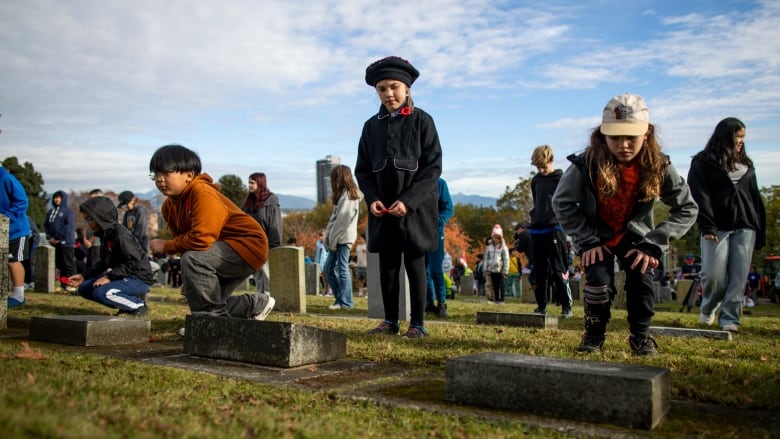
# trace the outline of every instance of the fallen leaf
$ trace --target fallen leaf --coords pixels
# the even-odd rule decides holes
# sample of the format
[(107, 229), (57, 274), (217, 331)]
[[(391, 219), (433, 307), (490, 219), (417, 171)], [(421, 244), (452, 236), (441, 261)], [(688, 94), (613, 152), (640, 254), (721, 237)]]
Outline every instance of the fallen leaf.
[(15, 358), (36, 360), (45, 359), (46, 357), (40, 349), (34, 350), (36, 349), (31, 349), (27, 342), (22, 342), (21, 345), (23, 348), (23, 350), (15, 353), (14, 356)]

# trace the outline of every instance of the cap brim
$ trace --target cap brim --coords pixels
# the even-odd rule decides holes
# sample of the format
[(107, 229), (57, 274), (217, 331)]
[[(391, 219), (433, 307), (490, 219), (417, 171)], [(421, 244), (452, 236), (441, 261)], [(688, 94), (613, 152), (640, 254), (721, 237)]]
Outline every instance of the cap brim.
[(600, 130), (602, 134), (612, 136), (638, 136), (647, 133), (650, 124), (646, 122), (638, 122), (636, 123), (602, 123)]

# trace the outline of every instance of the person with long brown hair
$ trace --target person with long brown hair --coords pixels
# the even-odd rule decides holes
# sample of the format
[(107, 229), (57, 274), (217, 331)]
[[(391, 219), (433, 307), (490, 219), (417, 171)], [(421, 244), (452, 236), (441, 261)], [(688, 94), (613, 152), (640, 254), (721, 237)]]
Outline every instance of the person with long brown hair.
[[(268, 239), (269, 250), (281, 246), (282, 234), (282, 224), (279, 198), (268, 189), (266, 174), (258, 172), (250, 174), (248, 181), (248, 193), (242, 205), (242, 210), (251, 216), (263, 227)], [(255, 282), (256, 292), (268, 294), (270, 290), (268, 264), (264, 264), (253, 276)]]
[(702, 262), (700, 275), (703, 293), (700, 311), (700, 324), (711, 325), (717, 316), (719, 326), (724, 330), (738, 333), (740, 324), (740, 308), (753, 252), (763, 247), (766, 240), (766, 212), (757, 183), (755, 168), (745, 149), (746, 126), (742, 121), (733, 116), (719, 121), (704, 149), (693, 157), (688, 177), (693, 197), (699, 205), (698, 223), (701, 235)]
[[(615, 259), (626, 273), (625, 290), (630, 334), (629, 345), (635, 355), (657, 355), (657, 343), (648, 333), (654, 313), (654, 270), (663, 268), (660, 261), (671, 240), (684, 236), (696, 219), (697, 207), (684, 180), (663, 153), (655, 135), (655, 127), (649, 121), (649, 111), (643, 97), (627, 93), (612, 98), (603, 109), (601, 125), (593, 130), (589, 144), (582, 154), (567, 157), (572, 163), (561, 178), (552, 200), (557, 218), (580, 252), (587, 276), (584, 291), (585, 332), (577, 349), (581, 352), (598, 352), (604, 345), (606, 328), (611, 316), (610, 307), (616, 293), (614, 285)], [(671, 209), (666, 221), (654, 226), (654, 202), (657, 197)]]
[(360, 203), (363, 197), (352, 177), (351, 169), (344, 165), (338, 165), (331, 170), (330, 176), (332, 191), (333, 210), (326, 229), (324, 240), (324, 244), (329, 252), (323, 268), (324, 273), (333, 292), (335, 301), (329, 308), (333, 310), (342, 308), (349, 309), (354, 307), (352, 292), (352, 280), (349, 264), (350, 250), (357, 237), (357, 227)]

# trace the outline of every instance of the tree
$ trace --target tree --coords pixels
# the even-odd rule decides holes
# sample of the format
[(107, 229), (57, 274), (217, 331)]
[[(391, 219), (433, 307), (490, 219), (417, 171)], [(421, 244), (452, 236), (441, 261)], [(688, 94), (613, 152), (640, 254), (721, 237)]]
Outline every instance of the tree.
[(3, 160), (2, 165), (13, 175), (18, 179), (24, 188), (29, 200), (29, 205), (27, 214), (40, 226), (44, 224), (47, 208), (48, 195), (43, 190), (44, 181), (40, 173), (36, 171), (30, 162), (26, 162), (21, 166), (16, 157), (9, 157)]
[(483, 249), (485, 245), (485, 240), (489, 235), (494, 225), (500, 220), (497, 212), (493, 207), (478, 206), (471, 204), (456, 204), (454, 208), (454, 216), (457, 220), (458, 225), (464, 232), (469, 237), (471, 249)]
[(516, 221), (526, 221), (530, 219), (530, 212), (534, 205), (533, 197), (531, 191), (531, 180), (536, 173), (531, 172), (529, 178), (519, 177), (519, 181), (512, 190), (507, 186), (504, 193), (497, 201), (496, 205), (499, 211), (512, 211), (520, 213), (520, 217), (516, 218)]
[(227, 174), (219, 178), (218, 182), (221, 186), (220, 190), (222, 194), (233, 201), (237, 206), (241, 207), (248, 193), (248, 189), (245, 187), (241, 178), (233, 174)]

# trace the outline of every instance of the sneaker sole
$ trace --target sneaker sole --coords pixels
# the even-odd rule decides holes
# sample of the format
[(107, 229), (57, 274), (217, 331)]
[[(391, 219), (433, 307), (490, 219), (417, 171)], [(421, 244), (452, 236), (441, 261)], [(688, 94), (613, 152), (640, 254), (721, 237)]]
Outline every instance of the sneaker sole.
[(256, 320), (261, 321), (265, 320), (275, 306), (275, 300), (273, 297), (269, 297), (268, 301), (266, 305), (262, 311), (258, 314), (254, 316), (255, 321)]

